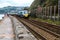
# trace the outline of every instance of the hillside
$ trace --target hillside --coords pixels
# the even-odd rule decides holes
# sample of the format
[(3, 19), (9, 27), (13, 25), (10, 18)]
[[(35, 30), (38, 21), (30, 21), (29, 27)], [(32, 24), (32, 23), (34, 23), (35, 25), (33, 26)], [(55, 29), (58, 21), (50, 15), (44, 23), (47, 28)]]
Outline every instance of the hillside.
[(50, 6), (58, 5), (58, 0), (33, 0), (35, 1), (31, 4), (30, 9), (31, 10), (35, 9), (35, 7), (36, 9), (38, 5), (43, 6), (41, 7)]
[(29, 7), (19, 7), (11, 6), (7, 6), (9, 7), (0, 8), (0, 14), (3, 14), (13, 11), (16, 13), (21, 10), (25, 10)]

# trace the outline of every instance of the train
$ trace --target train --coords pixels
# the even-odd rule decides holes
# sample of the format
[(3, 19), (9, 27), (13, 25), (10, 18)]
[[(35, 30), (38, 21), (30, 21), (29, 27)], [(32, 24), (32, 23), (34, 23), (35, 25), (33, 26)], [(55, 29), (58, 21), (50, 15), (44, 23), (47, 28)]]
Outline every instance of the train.
[(22, 18), (28, 18), (30, 14), (29, 13), (27, 10), (20, 10), (16, 12), (14, 11), (7, 13), (8, 15), (17, 16), (21, 17)]
[(29, 14), (27, 10), (23, 10), (19, 11), (16, 15), (22, 18), (28, 18), (29, 16)]

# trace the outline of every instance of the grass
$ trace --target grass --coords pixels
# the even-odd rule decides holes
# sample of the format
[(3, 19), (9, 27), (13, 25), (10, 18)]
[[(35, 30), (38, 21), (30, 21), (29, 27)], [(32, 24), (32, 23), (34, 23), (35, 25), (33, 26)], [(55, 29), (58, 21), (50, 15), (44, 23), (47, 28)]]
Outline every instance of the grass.
[(49, 19), (45, 20), (38, 18), (34, 18), (30, 17), (28, 18), (34, 20), (38, 21), (45, 22), (55, 25), (60, 25), (60, 21), (54, 21)]

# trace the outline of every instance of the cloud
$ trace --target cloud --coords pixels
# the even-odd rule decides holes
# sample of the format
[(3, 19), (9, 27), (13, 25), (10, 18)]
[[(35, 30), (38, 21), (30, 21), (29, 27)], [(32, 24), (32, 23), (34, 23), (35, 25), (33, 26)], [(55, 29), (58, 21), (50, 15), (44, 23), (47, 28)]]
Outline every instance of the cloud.
[(8, 5), (13, 6), (11, 4), (7, 3), (2, 3), (1, 5), (0, 3), (0, 8), (7, 6), (10, 6)]
[(9, 6), (30, 6), (31, 4), (34, 0), (0, 0), (0, 7)]

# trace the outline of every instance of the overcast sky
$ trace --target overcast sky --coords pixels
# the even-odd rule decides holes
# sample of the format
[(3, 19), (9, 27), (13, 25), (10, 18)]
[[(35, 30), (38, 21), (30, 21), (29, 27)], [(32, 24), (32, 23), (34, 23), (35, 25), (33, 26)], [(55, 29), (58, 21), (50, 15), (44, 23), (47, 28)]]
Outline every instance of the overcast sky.
[(8, 6), (30, 6), (31, 4), (34, 0), (0, 0), (0, 8)]

